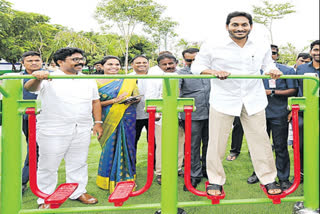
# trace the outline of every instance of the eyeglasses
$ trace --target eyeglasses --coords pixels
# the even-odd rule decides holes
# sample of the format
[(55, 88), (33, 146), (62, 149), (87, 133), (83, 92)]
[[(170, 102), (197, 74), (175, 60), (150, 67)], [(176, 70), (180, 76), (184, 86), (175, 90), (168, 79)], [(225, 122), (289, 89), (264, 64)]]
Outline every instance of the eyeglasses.
[(196, 59), (183, 59), (187, 62), (191, 62), (195, 60)]
[(80, 57), (77, 57), (73, 58), (69, 58), (76, 63), (79, 63), (81, 61), (86, 62), (86, 58), (84, 57), (78, 58)]
[(279, 53), (277, 52), (272, 52), (272, 55), (277, 55)]

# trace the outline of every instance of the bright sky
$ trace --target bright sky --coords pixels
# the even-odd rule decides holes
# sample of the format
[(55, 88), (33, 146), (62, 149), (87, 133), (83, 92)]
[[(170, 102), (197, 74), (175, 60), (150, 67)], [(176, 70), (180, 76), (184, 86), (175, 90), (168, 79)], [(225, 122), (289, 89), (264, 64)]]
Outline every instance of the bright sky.
[[(170, 17), (175, 21), (179, 22), (176, 32), (178, 33), (179, 37), (191, 42), (202, 41), (209, 37), (217, 37), (223, 34), (218, 32), (225, 31), (225, 22), (227, 14), (236, 10), (250, 12), (252, 15), (252, 5), (257, 5), (262, 6), (261, 0), (225, 0), (221, 1), (211, 0), (156, 0), (158, 3), (167, 7), (164, 15)], [(100, 31), (100, 26), (93, 17), (96, 6), (99, 0), (11, 0), (6, 0), (13, 3), (13, 8), (21, 11), (41, 13), (50, 17), (52, 24), (60, 24), (72, 28), (77, 31)], [(295, 6), (296, 13), (287, 15), (284, 19), (274, 21), (273, 29), (274, 43), (278, 45), (285, 45), (288, 41), (300, 49), (310, 44), (314, 40), (319, 39), (319, 0), (268, 0), (272, 3), (280, 3), (289, 2)]]

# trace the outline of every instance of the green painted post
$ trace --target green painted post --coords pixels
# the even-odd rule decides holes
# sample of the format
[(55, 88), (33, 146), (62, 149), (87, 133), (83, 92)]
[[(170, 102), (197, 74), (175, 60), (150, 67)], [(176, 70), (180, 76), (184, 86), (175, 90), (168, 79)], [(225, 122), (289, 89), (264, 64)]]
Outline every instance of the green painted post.
[(305, 102), (306, 106), (304, 113), (304, 177), (304, 195), (305, 199), (304, 204), (305, 207), (310, 209), (315, 210), (319, 208), (319, 94), (319, 88), (315, 93), (314, 88), (317, 88), (317, 82), (311, 79), (304, 79), (304, 89), (303, 93), (306, 98)]
[(179, 94), (178, 89), (178, 79), (168, 79), (163, 81), (163, 89), (162, 130), (162, 170), (161, 201), (161, 214), (177, 214), (177, 174), (178, 168), (177, 166), (178, 160), (178, 110), (177, 112), (178, 102), (178, 98)]
[(19, 105), (18, 100), (22, 99), (22, 80), (4, 80), (3, 85), (7, 93), (7, 97), (3, 96), (2, 115), (2, 150), (1, 159), (2, 157), (1, 176), (2, 174), (1, 183), (1, 213), (6, 214), (18, 214), (21, 208), (22, 195), (21, 194), (21, 167), (22, 163), (21, 159), (22, 153), (21, 145), (22, 131), (22, 116), (18, 111)]

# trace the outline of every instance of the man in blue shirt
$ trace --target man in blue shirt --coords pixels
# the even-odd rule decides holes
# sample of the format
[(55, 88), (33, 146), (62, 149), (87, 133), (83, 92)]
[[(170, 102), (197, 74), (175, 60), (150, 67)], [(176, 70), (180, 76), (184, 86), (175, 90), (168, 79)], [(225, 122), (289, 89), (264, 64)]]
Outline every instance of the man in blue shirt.
[[(25, 52), (22, 56), (22, 62), (21, 62), (25, 68), (25, 71), (21, 74), (26, 75), (31, 75), (33, 72), (41, 69), (43, 61), (42, 61), (40, 53), (33, 51), (28, 51), (30, 52)], [(27, 187), (27, 184), (29, 180), (29, 148), (28, 146), (27, 151), (26, 158), (24, 164), (24, 166), (22, 172), (22, 194), (26, 191)], [(28, 115), (23, 115), (23, 131), (25, 135), (27, 144), (28, 142)], [(23, 99), (29, 100), (32, 99), (37, 99), (37, 95), (28, 91), (24, 88), (23, 89)], [(31, 79), (23, 79), (23, 84), (24, 84)]]
[[(320, 44), (319, 40), (316, 40), (311, 43), (310, 48), (310, 54), (312, 58), (312, 61), (308, 63), (298, 66), (296, 71), (297, 75), (304, 75), (308, 73), (310, 73), (318, 76), (319, 78), (320, 52)], [(303, 114), (301, 111), (299, 114), (299, 132), (300, 150), (300, 154), (301, 174), (301, 179), (300, 183), (303, 183)], [(298, 96), (301, 97), (303, 96), (303, 79), (298, 79), (298, 83), (299, 87)]]
[[(290, 161), (287, 144), (288, 133), (289, 117), (288, 119), (289, 112), (287, 109), (288, 101), (288, 97), (296, 95), (298, 86), (297, 80), (293, 79), (263, 79), (264, 84), (268, 100), (268, 105), (266, 108), (266, 113), (267, 131), (270, 138), (270, 134), (272, 131), (272, 136), (276, 159), (277, 176), (282, 190), (288, 189), (292, 184), (289, 180), (290, 170)], [(293, 68), (277, 63), (276, 62), (276, 67), (285, 75), (295, 75), (295, 71)], [(272, 52), (272, 56), (273, 60), (277, 60), (279, 55), (278, 52), (278, 47), (275, 45), (271, 45)], [(255, 177), (254, 173), (251, 177)]]

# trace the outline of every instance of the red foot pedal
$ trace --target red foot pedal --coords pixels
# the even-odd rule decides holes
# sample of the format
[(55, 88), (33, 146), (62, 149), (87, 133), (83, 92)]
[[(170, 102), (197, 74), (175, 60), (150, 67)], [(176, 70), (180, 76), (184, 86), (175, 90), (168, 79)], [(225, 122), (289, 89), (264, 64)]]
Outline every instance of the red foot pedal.
[(286, 195), (283, 191), (281, 194), (275, 195), (270, 195), (267, 191), (264, 185), (260, 184), (260, 188), (264, 191), (268, 198), (272, 200), (273, 204), (280, 204), (281, 202), (281, 198), (285, 198), (286, 196)]
[(46, 198), (45, 197), (45, 202), (46, 204), (50, 204), (50, 208), (55, 209), (55, 208), (59, 208), (64, 201), (66, 201), (73, 192), (77, 189), (78, 185), (78, 183), (63, 183), (65, 184), (61, 184), (55, 191), (55, 192)]
[[(212, 204), (219, 204), (221, 199), (224, 199), (225, 197), (225, 193), (223, 187), (222, 188), (221, 195), (215, 196), (207, 195), (207, 198), (211, 200), (212, 202)], [(207, 187), (209, 184), (208, 180), (205, 184), (207, 190)]]
[(124, 201), (128, 200), (129, 196), (132, 192), (135, 186), (135, 182), (133, 181), (127, 181), (123, 182), (119, 182), (116, 186), (114, 191), (109, 197), (109, 202), (114, 203), (115, 206), (122, 206)]

